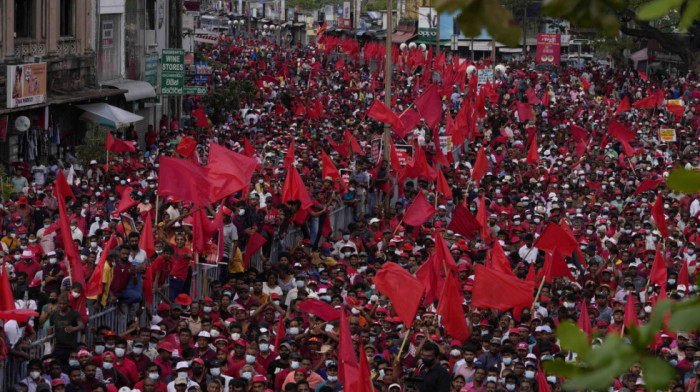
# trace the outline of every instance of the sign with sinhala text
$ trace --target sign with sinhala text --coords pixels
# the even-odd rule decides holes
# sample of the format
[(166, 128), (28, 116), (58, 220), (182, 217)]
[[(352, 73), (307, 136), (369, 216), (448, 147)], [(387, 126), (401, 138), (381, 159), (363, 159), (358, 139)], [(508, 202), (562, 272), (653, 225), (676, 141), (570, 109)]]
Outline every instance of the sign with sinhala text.
[(185, 95), (206, 95), (208, 92), (208, 87), (206, 86), (184, 86), (183, 90)]
[(161, 95), (183, 95), (184, 77), (184, 71), (185, 53), (183, 49), (163, 49), (162, 52), (161, 75)]

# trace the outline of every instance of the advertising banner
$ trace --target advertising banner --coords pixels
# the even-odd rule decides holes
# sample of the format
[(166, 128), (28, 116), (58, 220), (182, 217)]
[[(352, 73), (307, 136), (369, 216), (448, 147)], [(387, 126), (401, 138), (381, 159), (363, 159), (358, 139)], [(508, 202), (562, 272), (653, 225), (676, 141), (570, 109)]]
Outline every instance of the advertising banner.
[(185, 66), (185, 53), (183, 49), (162, 49), (161, 78), (161, 95), (182, 95), (183, 93)]
[(560, 64), (560, 48), (561, 50), (560, 42), (561, 38), (560, 34), (554, 34), (538, 33), (537, 38), (536, 63), (542, 63), (558, 65)]
[(7, 80), (7, 108), (12, 108), (38, 104), (46, 102), (47, 78), (47, 67), (46, 63), (32, 63), (34, 64), (12, 65), (8, 65), (6, 70)]

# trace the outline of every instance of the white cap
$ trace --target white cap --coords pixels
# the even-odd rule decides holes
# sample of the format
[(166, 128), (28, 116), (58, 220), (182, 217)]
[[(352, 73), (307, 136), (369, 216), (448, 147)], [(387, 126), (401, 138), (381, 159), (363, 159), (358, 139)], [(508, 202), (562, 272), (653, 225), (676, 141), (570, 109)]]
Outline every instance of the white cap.
[(176, 370), (183, 369), (188, 369), (189, 367), (189, 365), (187, 361), (179, 361), (176, 366)]

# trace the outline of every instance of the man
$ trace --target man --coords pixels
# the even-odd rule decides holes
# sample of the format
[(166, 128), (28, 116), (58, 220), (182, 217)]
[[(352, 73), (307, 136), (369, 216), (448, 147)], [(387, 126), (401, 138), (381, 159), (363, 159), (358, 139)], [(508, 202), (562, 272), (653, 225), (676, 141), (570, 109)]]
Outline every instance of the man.
[(69, 384), (65, 386), (66, 392), (86, 392), (82, 384), (81, 371), (80, 367), (72, 367), (68, 369)]
[[(168, 383), (167, 388), (167, 392), (181, 392), (190, 388), (194, 386), (198, 386), (200, 385), (189, 378), (189, 374), (190, 366), (187, 361), (179, 361), (176, 366), (175, 376), (176, 376), (175, 380)], [(186, 387), (183, 389), (179, 389), (183, 385)]]
[(42, 373), (42, 364), (41, 360), (37, 359), (31, 359), (28, 363), (27, 368), (27, 372), (28, 376), (24, 379), (19, 382), (27, 386), (27, 392), (36, 392), (38, 385), (43, 384), (47, 384), (47, 380)]
[(130, 385), (134, 385), (139, 379), (139, 373), (134, 362), (127, 358), (126, 355), (127, 341), (123, 338), (120, 337), (116, 342), (114, 351), (116, 356), (116, 359), (114, 364), (114, 368), (124, 374), (130, 381)]
[(451, 377), (448, 371), (441, 366), (438, 361), (439, 349), (434, 343), (430, 342), (425, 343), (421, 351), (421, 357), (423, 368), (420, 373), (423, 380), (419, 387), (419, 392), (449, 392), (451, 385)]
[(134, 385), (134, 390), (145, 391), (149, 387), (151, 391), (163, 392), (167, 392), (167, 386), (161, 379), (161, 368), (155, 362), (149, 362), (143, 369), (139, 368), (139, 370), (144, 372), (144, 376), (141, 381)]
[[(134, 340), (132, 348), (132, 352), (127, 355), (127, 359), (133, 362), (136, 367), (138, 374), (138, 378), (142, 380), (145, 375), (144, 372), (147, 364), (151, 362), (151, 359), (144, 354), (145, 345), (146, 345), (144, 340), (140, 338)], [(150, 331), (146, 330), (149, 334), (150, 336)]]
[(54, 334), (54, 350), (53, 354), (55, 358), (66, 363), (71, 351), (76, 349), (78, 342), (78, 332), (83, 331), (85, 326), (82, 320), (82, 317), (78, 311), (69, 308), (70, 301), (67, 293), (64, 292), (59, 295), (58, 302), (58, 312), (53, 312), (49, 317), (50, 327), (47, 334)]

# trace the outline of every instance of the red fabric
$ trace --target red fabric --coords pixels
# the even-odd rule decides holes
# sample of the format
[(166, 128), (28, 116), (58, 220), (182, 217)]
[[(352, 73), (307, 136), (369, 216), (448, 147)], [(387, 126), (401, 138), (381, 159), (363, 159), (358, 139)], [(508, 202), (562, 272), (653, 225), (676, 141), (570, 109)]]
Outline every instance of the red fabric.
[(293, 138), (289, 146), (286, 154), (284, 158), (284, 165), (287, 167), (294, 164), (295, 160), (295, 143)]
[[(538, 387), (538, 392), (551, 392), (551, 390), (544, 373), (540, 367), (541, 366), (537, 365), (538, 369), (535, 377)], [(582, 80), (586, 80), (584, 79), (582, 78)]]
[(536, 274), (535, 272), (534, 263), (530, 263), (529, 266), (528, 273), (526, 277), (525, 281), (530, 282), (531, 282), (534, 284), (536, 284), (537, 280)]
[(428, 201), (425, 197), (419, 190), (418, 194), (412, 203), (407, 209), (404, 216), (404, 224), (412, 226), (420, 226), (433, 216), (437, 211)]
[(537, 144), (537, 136), (533, 137), (532, 142), (530, 146), (526, 160), (527, 163), (534, 164), (539, 160), (539, 156)]
[(468, 327), (462, 305), (464, 299), (457, 287), (457, 281), (451, 273), (448, 273), (440, 298), (436, 312), (441, 318), (441, 322), (450, 336), (457, 339), (461, 342), (466, 342), (470, 336)]
[(643, 192), (651, 190), (655, 190), (658, 185), (659, 184), (663, 182), (664, 180), (663, 178), (660, 178), (656, 179), (645, 179), (637, 188), (634, 193), (634, 195), (637, 195)]
[(534, 283), (521, 280), (487, 268), (477, 264), (475, 268), (475, 275), (472, 296), (471, 306), (474, 308), (482, 308), (493, 309), (503, 311), (513, 308), (517, 320), (523, 308), (531, 306), (535, 287)]
[(634, 307), (635, 300), (632, 295), (628, 294), (627, 301), (625, 305), (624, 314), (624, 318), (623, 322), (624, 326), (628, 328), (632, 326), (638, 326), (640, 323), (638, 318), (637, 313)]
[(347, 317), (345, 315), (344, 306), (341, 305), (341, 313), (339, 329), (338, 358), (338, 379), (344, 383), (344, 389), (351, 390), (356, 385), (358, 378), (359, 368), (357, 359), (352, 341), (351, 331), (350, 333)]
[(301, 210), (308, 210), (313, 204), (313, 203), (303, 182), (296, 168), (293, 166), (288, 169), (282, 192), (281, 202), (285, 203), (290, 200), (299, 200), (301, 203)]
[(532, 111), (530, 106), (528, 103), (516, 102), (516, 107), (518, 115), (518, 118), (520, 122), (524, 122), (529, 120), (532, 119)]
[(222, 227), (217, 225), (222, 224), (216, 221), (216, 219), (210, 220), (204, 209), (199, 209), (192, 214), (193, 219), (192, 224), (192, 235), (193, 237), (192, 242), (193, 250), (197, 253), (202, 253), (206, 251), (208, 242), (214, 237)]
[(345, 132), (345, 144), (350, 144), (350, 147), (353, 152), (360, 155), (365, 155), (365, 153), (360, 146), (357, 141), (355, 137), (346, 129)]
[(487, 212), (485, 200), (485, 195), (482, 195), (479, 206), (477, 211), (476, 220), (481, 226), (481, 231), (480, 235), (483, 241), (488, 243), (491, 240), (488, 232), (487, 219)]
[(196, 124), (194, 125), (197, 127), (206, 128), (210, 128), (209, 125), (206, 115), (203, 109), (196, 109), (191, 112), (192, 117), (196, 118), (197, 120)]
[(450, 187), (442, 171), (438, 171), (437, 192), (441, 193), (443, 194), (445, 198), (450, 200), (453, 199), (452, 192)]
[(131, 187), (127, 186), (123, 189), (119, 204), (117, 208), (117, 213), (121, 214), (127, 211), (138, 204), (138, 201), (133, 200), (130, 195), (133, 190)]
[[(247, 137), (245, 138), (244, 139), (244, 153), (247, 157), (254, 158), (256, 157), (256, 153), (254, 148), (250, 143)], [(210, 147), (211, 145), (213, 143), (210, 143)]]
[(390, 137), (390, 163), (392, 174), (391, 172), (392, 177), (396, 177), (402, 170), (403, 168), (400, 162), (397, 152), (395, 145), (394, 147), (393, 139), (392, 141)]
[(0, 319), (6, 321), (11, 320), (15, 320), (18, 322), (27, 322), (30, 318), (35, 317), (39, 317), (39, 315), (36, 311), (29, 309), (14, 309), (12, 310), (4, 311), (0, 311)]
[(664, 214), (663, 198), (661, 197), (662, 193), (659, 193), (651, 211), (651, 214), (656, 224), (659, 231), (663, 237), (667, 238), (670, 236), (669, 232)]
[(575, 124), (572, 123), (570, 124), (571, 128), (572, 135), (575, 141), (581, 143), (586, 143), (586, 140), (588, 136), (588, 132), (583, 128)]
[(541, 100), (537, 97), (535, 91), (531, 88), (526, 91), (526, 95), (528, 102), (529, 105), (536, 105), (541, 103)]
[(307, 313), (312, 314), (328, 322), (338, 319), (340, 315), (339, 311), (329, 304), (323, 301), (309, 298), (307, 300), (297, 303), (298, 307), (304, 312)]
[(379, 100), (375, 100), (370, 107), (367, 113), (367, 116), (381, 122), (389, 124), (394, 129), (403, 129), (404, 125), (399, 117), (389, 108), (385, 105)]
[(633, 106), (638, 109), (655, 109), (657, 105), (657, 99), (656, 95), (652, 95), (648, 97), (635, 102)]
[(365, 354), (365, 349), (363, 341), (360, 341), (360, 348), (358, 376), (357, 384), (353, 386), (353, 388), (349, 390), (360, 392), (375, 392), (374, 387), (372, 383), (371, 376), (370, 366), (369, 366), (367, 357)]
[(421, 119), (421, 115), (415, 110), (409, 108), (402, 113), (398, 116), (400, 120), (402, 125), (400, 128), (392, 127), (392, 130), (403, 139), (412, 130), (419, 124)]
[(278, 350), (283, 338), (284, 338), (285, 334), (284, 317), (280, 316), (278, 323), (277, 333), (276, 333), (274, 345), (274, 350)]
[(0, 271), (0, 311), (14, 311), (16, 308), (13, 295), (11, 286), (5, 263), (5, 259), (3, 258), (2, 268)]
[(194, 155), (196, 148), (197, 142), (192, 137), (188, 136), (183, 136), (178, 144), (176, 151), (177, 153), (186, 158), (190, 158)]
[(429, 128), (434, 128), (439, 123), (442, 118), (442, 105), (439, 96), (437, 84), (431, 84), (415, 102), (415, 106), (425, 121)]
[(483, 146), (479, 149), (472, 171), (472, 178), (476, 181), (476, 185), (477, 189), (480, 185), (480, 182), (483, 177), (487, 171), (488, 166), (488, 162), (485, 154)]
[(685, 111), (685, 106), (674, 104), (667, 104), (666, 106), (667, 110), (675, 116), (675, 121), (679, 122)]
[[(210, 183), (209, 199), (214, 202), (239, 191), (249, 186), (252, 177), (258, 164), (257, 160), (229, 150), (215, 143), (210, 143), (209, 148), (208, 162), (205, 168), (206, 176)], [(237, 170), (230, 170), (234, 168)]]
[[(80, 282), (82, 286), (86, 288), (82, 265), (74, 240), (73, 242), (69, 221), (67, 214), (65, 200), (67, 196), (75, 199), (64, 176), (62, 171), (60, 171), (55, 181), (54, 191), (58, 202), (59, 213), (61, 225), (60, 235), (63, 240), (63, 245), (66, 257), (70, 263), (71, 269), (70, 268), (71, 282)], [(84, 313), (85, 301), (82, 301), (82, 306), (81, 313)], [(64, 192), (70, 192), (68, 194)]]
[(414, 153), (411, 161), (404, 169), (399, 177), (399, 181), (402, 182), (407, 178), (425, 178), (432, 182), (436, 180), (437, 176), (437, 171), (428, 164), (425, 154), (421, 147), (416, 143), (414, 146)]
[(475, 232), (479, 230), (482, 226), (463, 203), (460, 203), (455, 209), (451, 220), (447, 228), (463, 236), (468, 239), (472, 239), (475, 235)]
[(334, 184), (339, 191), (345, 192), (346, 188), (345, 183), (342, 178), (339, 172), (335, 166), (332, 161), (327, 155), (324, 150), (321, 150), (322, 154), (322, 178), (330, 177), (334, 182)]
[(433, 256), (436, 257), (441, 266), (444, 270), (448, 270), (457, 271), (457, 267), (453, 257), (448, 247), (446, 242), (440, 234), (437, 231), (434, 235), (435, 247), (435, 251)]
[[(86, 285), (85, 296), (90, 297), (98, 295), (102, 293), (103, 277), (104, 267), (108, 253), (118, 245), (115, 234), (112, 235), (105, 245), (101, 253), (99, 261)], [(144, 292), (149, 293), (152, 291), (150, 290)], [(146, 290), (145, 284), (143, 289)]]
[(581, 80), (582, 85), (584, 90), (584, 93), (589, 93), (591, 85), (591, 84), (589, 81), (582, 77)]
[(548, 251), (545, 256), (545, 262), (542, 271), (546, 281), (551, 283), (553, 277), (568, 277), (571, 281), (575, 281), (575, 278), (572, 276), (569, 268), (561, 254), (558, 248), (555, 248), (553, 253), (551, 255)]
[(398, 316), (407, 327), (411, 326), (421, 302), (425, 289), (424, 285), (415, 277), (397, 264), (392, 262), (386, 262), (377, 273), (372, 281), (380, 292), (386, 295), (390, 300), (395, 311)]
[(624, 126), (615, 120), (611, 120), (608, 126), (608, 133), (619, 141), (623, 142), (623, 141), (628, 143), (634, 140), (635, 133)]
[(588, 311), (588, 304), (584, 303), (581, 309), (579, 317), (577, 321), (578, 327), (589, 336), (592, 332), (592, 328)]
[(552, 253), (555, 249), (559, 249), (564, 256), (569, 256), (574, 250), (579, 248), (578, 242), (560, 226), (553, 222), (550, 222), (534, 244), (537, 249)]
[(646, 82), (648, 79), (647, 75), (643, 72), (639, 70), (637, 71), (641, 79), (645, 80)]
[(649, 284), (656, 284), (660, 286), (666, 285), (667, 279), (667, 268), (665, 260), (662, 252), (661, 251), (661, 241), (659, 241), (655, 255), (653, 263), (649, 276)]
[(628, 97), (626, 95), (620, 102), (615, 112), (615, 115), (618, 115), (624, 112), (632, 110), (631, 109), (631, 108)]
[[(685, 286), (687, 292), (689, 289), (689, 280), (688, 263), (686, 260), (682, 260), (684, 261), (681, 261), (682, 265), (681, 269), (678, 274), (677, 277), (677, 287), (681, 285)], [(665, 287), (665, 282), (660, 286)]]
[(211, 184), (204, 168), (197, 164), (187, 160), (162, 156), (158, 159), (160, 164), (159, 174), (158, 194), (162, 196), (173, 196), (179, 199), (194, 203), (197, 208), (211, 204), (210, 195)]
[(261, 235), (257, 232), (253, 232), (249, 238), (245, 253), (243, 259), (243, 266), (247, 270), (250, 258), (260, 250), (267, 240)]
[(491, 262), (490, 267), (492, 270), (500, 272), (505, 275), (509, 275), (515, 277), (515, 274), (512, 272), (510, 264), (504, 251), (499, 240), (495, 240), (493, 246), (491, 250)]
[(131, 143), (123, 141), (119, 139), (115, 139), (109, 131), (108, 133), (105, 146), (105, 150), (110, 151), (116, 153), (131, 152), (135, 152), (135, 147)]

